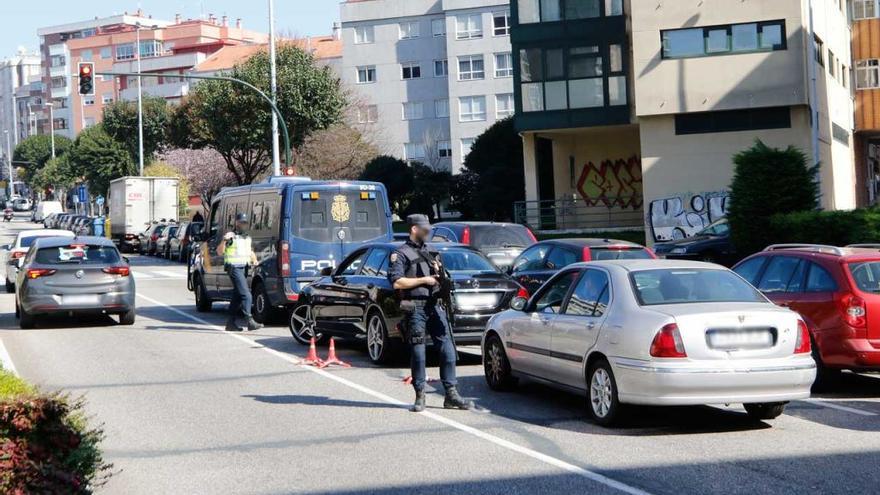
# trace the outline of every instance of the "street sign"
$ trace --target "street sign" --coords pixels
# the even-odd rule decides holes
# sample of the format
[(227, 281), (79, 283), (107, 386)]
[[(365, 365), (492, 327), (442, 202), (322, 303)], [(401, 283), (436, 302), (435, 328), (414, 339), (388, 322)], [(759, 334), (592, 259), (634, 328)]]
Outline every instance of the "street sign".
[(88, 200), (88, 196), (86, 187), (84, 185), (80, 185), (77, 189), (77, 198), (78, 202), (82, 203), (86, 203)]

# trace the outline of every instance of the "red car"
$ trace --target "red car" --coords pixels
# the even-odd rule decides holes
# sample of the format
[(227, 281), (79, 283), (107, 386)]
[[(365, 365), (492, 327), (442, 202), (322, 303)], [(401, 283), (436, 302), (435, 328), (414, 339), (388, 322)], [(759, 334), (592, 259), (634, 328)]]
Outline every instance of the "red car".
[(841, 247), (804, 244), (772, 245), (736, 264), (733, 270), (754, 285), (776, 304), (788, 307), (800, 313), (808, 325), (813, 342), (813, 355), (821, 372), (816, 376), (819, 381), (834, 378), (839, 371), (846, 369), (857, 371), (880, 371), (880, 248)]

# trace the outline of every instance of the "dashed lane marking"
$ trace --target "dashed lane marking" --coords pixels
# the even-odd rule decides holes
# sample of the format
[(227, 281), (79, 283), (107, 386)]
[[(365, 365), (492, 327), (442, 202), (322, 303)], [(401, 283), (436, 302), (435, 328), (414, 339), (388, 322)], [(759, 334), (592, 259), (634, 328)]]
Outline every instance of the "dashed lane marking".
[[(610, 478), (598, 473), (507, 440), (432, 412), (426, 411), (419, 414), (424, 417), (487, 441), (503, 448), (526, 456), (630, 495), (651, 495), (647, 491)], [(244, 342), (252, 347), (261, 349), (283, 360), (316, 374), (334, 381), (347, 387), (401, 408), (408, 407), (407, 404), (392, 397), (329, 372), (302, 364), (299, 358), (282, 353), (262, 345), (241, 334), (225, 332), (223, 333)], [(163, 307), (188, 319), (216, 330), (223, 331), (223, 328), (205, 320), (142, 294), (138, 294), (142, 299)]]
[(864, 416), (875, 416), (879, 415), (876, 413), (833, 403), (822, 399), (812, 398), (803, 400), (800, 402), (805, 402), (822, 406), (827, 408), (834, 409), (851, 413)]

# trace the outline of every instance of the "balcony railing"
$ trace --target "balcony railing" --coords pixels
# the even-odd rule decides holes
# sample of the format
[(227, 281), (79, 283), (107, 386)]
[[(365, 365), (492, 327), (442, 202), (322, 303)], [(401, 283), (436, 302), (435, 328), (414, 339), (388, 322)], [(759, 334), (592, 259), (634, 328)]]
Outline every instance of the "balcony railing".
[[(537, 201), (519, 201), (514, 204), (514, 216), (517, 223), (525, 224), (534, 230), (596, 230), (630, 228), (642, 228), (644, 224), (644, 215), (642, 209), (625, 208), (616, 206), (594, 206), (579, 198), (573, 199), (568, 199)], [(633, 199), (640, 202), (641, 196), (637, 198), (617, 198), (624, 204), (631, 204)]]

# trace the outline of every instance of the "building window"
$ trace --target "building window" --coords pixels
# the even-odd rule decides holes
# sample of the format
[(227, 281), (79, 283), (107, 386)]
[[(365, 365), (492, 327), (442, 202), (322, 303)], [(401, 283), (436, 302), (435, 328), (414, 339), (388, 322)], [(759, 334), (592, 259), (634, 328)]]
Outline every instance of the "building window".
[(95, 97), (93, 96), (84, 96), (83, 99), (83, 105), (86, 106), (93, 106), (95, 103)]
[(423, 143), (406, 143), (404, 146), (404, 156), (405, 160), (412, 161), (410, 160), (425, 159), (425, 148)]
[(831, 50), (828, 50), (828, 67), (827, 67), (829, 74), (832, 78), (836, 78), (835, 70), (836, 68), (836, 58), (834, 54)]
[(456, 39), (476, 39), (482, 37), (482, 21), (481, 14), (470, 14), (466, 15), (460, 15), (456, 17)]
[(523, 24), (594, 18), (605, 16), (616, 16), (623, 15), (623, 0), (519, 0), (518, 5), (519, 23)]
[(679, 114), (675, 116), (675, 130), (677, 135), (685, 135), (745, 131), (790, 128), (791, 122), (790, 107), (773, 107), (769, 108), (758, 108), (739, 110), (689, 113), (685, 114)]
[(459, 121), (463, 122), (480, 121), (486, 120), (486, 105), (484, 96), (472, 96), (470, 97), (461, 97), (459, 100)]
[(451, 158), (452, 154), (451, 141), (447, 140), (442, 140), (437, 142), (437, 156), (440, 158)]
[(114, 76), (108, 75), (100, 75), (99, 78), (99, 80), (103, 82), (110, 81), (112, 80)]
[(470, 152), (475, 142), (475, 138), (462, 138), (461, 141), (461, 149), (462, 159), (466, 158)]
[(402, 72), (402, 78), (405, 80), (421, 78), (421, 72), (420, 65), (414, 62), (410, 62), (401, 64)]
[(362, 124), (367, 123), (373, 123), (377, 122), (378, 118), (378, 109), (376, 105), (368, 105), (364, 106), (358, 107), (357, 112), (357, 121)]
[(113, 102), (114, 101), (113, 96), (112, 94), (104, 94), (102, 97), (102, 104), (109, 104)]
[(363, 66), (357, 68), (357, 83), (360, 84), (374, 83), (376, 80), (376, 70), (375, 66)]
[(824, 43), (821, 39), (816, 36), (814, 36), (813, 42), (816, 61), (820, 66), (824, 67), (825, 65)]
[(448, 61), (444, 59), (445, 60), (434, 60), (434, 77), (448, 77)]
[(51, 87), (54, 88), (62, 88), (66, 87), (66, 77), (62, 76), (57, 76), (59, 77), (52, 77), (51, 80)]
[(399, 39), (403, 40), (408, 39), (414, 39), (420, 36), (419, 21), (407, 21), (399, 24)]
[(458, 80), (467, 80), (484, 79), (485, 75), (484, 68), (484, 61), (482, 55), (470, 55), (466, 56), (458, 57)]
[(844, 128), (836, 123), (832, 122), (832, 134), (833, 138), (843, 145), (848, 147), (849, 143), (850, 133)]
[[(627, 80), (624, 72), (623, 49), (622, 45), (610, 45), (608, 52), (608, 67), (610, 72), (606, 74), (604, 60), (599, 46), (590, 46), (544, 49), (532, 48), (520, 50), (522, 107), (524, 112), (570, 109), (592, 108), (627, 104)], [(606, 100), (606, 83), (608, 87), (608, 96)]]
[(506, 36), (510, 34), (510, 16), (509, 12), (497, 12), (493, 14), (493, 36)]
[(732, 53), (740, 53), (781, 50), (787, 49), (785, 33), (785, 20), (716, 26), (703, 28), (692, 28), (661, 31), (661, 37), (663, 49), (663, 58), (668, 59), (698, 57)]
[(355, 44), (369, 44), (374, 43), (374, 26), (359, 26), (355, 28)]
[(63, 118), (55, 118), (53, 122), (53, 128), (56, 130), (60, 130), (67, 129), (68, 127), (67, 120)]
[(512, 77), (513, 73), (513, 69), (512, 54), (508, 52), (509, 53), (501, 53), (495, 54), (495, 78)]
[(876, 17), (880, 16), (880, 5), (878, 5), (878, 0), (853, 0), (852, 8), (853, 10), (853, 18), (857, 20), (862, 19), (876, 18)]
[(432, 35), (435, 37), (441, 37), (446, 35), (446, 24), (445, 17), (441, 19), (432, 19)]
[(131, 60), (135, 58), (135, 53), (134, 44), (128, 43), (129, 44), (116, 45), (116, 60)]
[(61, 55), (54, 55), (50, 57), (50, 67), (61, 67), (66, 65), (66, 60), (65, 56)]
[(435, 116), (438, 118), (449, 118), (449, 99), (439, 99), (435, 101)]
[(92, 50), (85, 50), (81, 52), (81, 55), (82, 61), (92, 61), (93, 59), (93, 54)]
[(112, 51), (111, 47), (102, 47), (100, 51), (100, 55), (101, 59), (108, 59), (112, 58)]
[(499, 94), (495, 96), (496, 108), (496, 118), (501, 119), (508, 117), (514, 114), (514, 98), (513, 94)]
[(143, 58), (150, 58), (162, 55), (164, 54), (164, 49), (162, 40), (144, 40), (140, 42), (140, 56)]
[(82, 38), (86, 38), (97, 34), (97, 30), (94, 28), (90, 28), (82, 30), (80, 34)]
[(875, 89), (880, 88), (880, 60), (876, 59), (871, 59), (867, 60), (861, 60), (856, 62), (855, 77), (856, 75), (856, 88), (861, 90), (864, 89)]
[(403, 110), (403, 114), (402, 116), (403, 120), (418, 120), (424, 118), (423, 105), (421, 102), (407, 102), (402, 105)]

